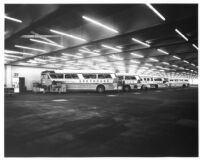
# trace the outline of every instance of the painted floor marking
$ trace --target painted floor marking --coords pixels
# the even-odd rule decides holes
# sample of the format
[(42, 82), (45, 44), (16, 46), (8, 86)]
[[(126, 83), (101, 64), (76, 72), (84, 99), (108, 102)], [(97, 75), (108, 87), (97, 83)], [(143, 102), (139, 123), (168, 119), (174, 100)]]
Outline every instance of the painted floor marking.
[(142, 93), (138, 92), (134, 92), (133, 94), (134, 94), (138, 95)]
[(109, 97), (115, 97), (117, 95), (106, 95)]
[(69, 101), (66, 99), (54, 99), (56, 100), (51, 100), (57, 102)]

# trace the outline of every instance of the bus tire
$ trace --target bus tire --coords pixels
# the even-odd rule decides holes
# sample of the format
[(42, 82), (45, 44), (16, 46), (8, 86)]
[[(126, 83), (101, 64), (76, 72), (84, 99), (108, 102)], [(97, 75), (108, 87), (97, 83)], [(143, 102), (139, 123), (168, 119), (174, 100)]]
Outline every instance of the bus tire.
[(186, 88), (186, 85), (184, 84), (183, 83), (182, 88)]
[(143, 85), (142, 85), (141, 89), (143, 90), (147, 90), (148, 89), (147, 86)]
[(124, 91), (127, 92), (129, 92), (131, 89), (129, 85), (125, 85), (124, 87)]
[(156, 89), (158, 89), (158, 85), (156, 83), (155, 88)]
[(105, 88), (104, 85), (98, 85), (96, 89), (97, 92), (100, 93), (104, 93), (105, 92)]

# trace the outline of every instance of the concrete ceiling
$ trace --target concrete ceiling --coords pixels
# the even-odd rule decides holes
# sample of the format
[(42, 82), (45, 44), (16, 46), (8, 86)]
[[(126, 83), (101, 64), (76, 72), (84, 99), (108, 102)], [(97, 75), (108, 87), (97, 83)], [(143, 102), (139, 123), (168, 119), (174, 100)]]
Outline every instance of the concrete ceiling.
[[(18, 23), (5, 19), (5, 51), (15, 51), (27, 53), (31, 53), (33, 55), (28, 55), (12, 52), (8, 54), (22, 57), (15, 57), (11, 60), (5, 60), (5, 64), (39, 67), (58, 69), (111, 69), (117, 72), (133, 72), (137, 74), (162, 74), (162, 75), (178, 73), (180, 75), (196, 76), (198, 71), (198, 50), (193, 46), (198, 44), (198, 14), (197, 5), (191, 4), (153, 4), (152, 6), (165, 17), (165, 22), (146, 5), (144, 4), (83, 4), (77, 5), (73, 4), (67, 5), (44, 5), (6, 4), (5, 9), (6, 15), (12, 17), (22, 20), (22, 23)], [(117, 33), (106, 29), (84, 19), (82, 16), (86, 16), (95, 20), (118, 31)], [(76, 36), (85, 40), (76, 39), (51, 32), (50, 29)], [(41, 52), (16, 47), (18, 45), (45, 50)], [(30, 38), (48, 43), (62, 45), (62, 47), (56, 47), (52, 45), (39, 43), (30, 40)], [(189, 39), (187, 41), (182, 38), (175, 30), (176, 28)], [(137, 42), (132, 40), (133, 38), (137, 39), (151, 46), (150, 47), (144, 46)], [(114, 49), (105, 48), (105, 45), (113, 47)], [(164, 50), (167, 54), (160, 51), (158, 49)], [(181, 59), (174, 58), (175, 56)], [(7, 58), (13, 58), (8, 56)]]

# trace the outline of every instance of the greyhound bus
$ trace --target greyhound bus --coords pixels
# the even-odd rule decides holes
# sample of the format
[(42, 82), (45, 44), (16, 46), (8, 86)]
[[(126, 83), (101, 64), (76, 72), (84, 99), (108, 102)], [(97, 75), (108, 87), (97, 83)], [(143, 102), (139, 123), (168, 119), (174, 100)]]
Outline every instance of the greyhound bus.
[(161, 77), (157, 77), (153, 76), (154, 77), (148, 76), (141, 76), (142, 82), (142, 83), (146, 85), (147, 88), (152, 88), (156, 89), (161, 88), (165, 88), (169, 86), (167, 84), (168, 80), (169, 79)]
[(184, 78), (172, 78), (168, 80), (170, 81), (168, 83), (169, 87), (180, 87), (185, 88), (190, 86), (189, 81), (188, 79)]
[(140, 76), (129, 73), (116, 73), (116, 77), (117, 76), (119, 81), (122, 83), (123, 89), (123, 90), (127, 92), (128, 91), (136, 89), (141, 89), (143, 86), (142, 85)]
[(67, 85), (67, 90), (87, 90), (96, 91), (100, 93), (102, 93), (106, 91), (119, 90), (122, 88), (119, 84), (116, 76), (114, 72), (110, 71), (106, 71), (90, 70), (86, 71), (82, 70), (57, 70), (53, 71), (43, 71), (41, 74), (41, 82), (42, 86), (47, 88), (53, 84), (59, 83), (63, 83)]

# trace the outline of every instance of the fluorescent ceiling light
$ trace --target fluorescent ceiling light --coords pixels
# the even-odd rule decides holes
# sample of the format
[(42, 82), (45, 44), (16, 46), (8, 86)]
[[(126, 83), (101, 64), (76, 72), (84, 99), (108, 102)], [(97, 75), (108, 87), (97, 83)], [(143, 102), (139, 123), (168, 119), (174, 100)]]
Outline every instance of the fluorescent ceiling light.
[(99, 53), (94, 52), (87, 50), (79, 49), (80, 52), (93, 54), (100, 55)]
[(98, 49), (92, 51), (97, 52), (99, 53), (101, 51)]
[(143, 58), (144, 56), (139, 54), (133, 53), (130, 54), (137, 57)]
[(5, 57), (4, 59), (10, 61), (16, 60), (14, 59)]
[(105, 60), (101, 59), (92, 59), (95, 61), (101, 62), (105, 62)]
[(145, 4), (157, 15), (164, 21), (165, 21), (165, 17), (161, 14), (150, 4)]
[(139, 61), (131, 60), (130, 62), (139, 64), (140, 62)]
[(167, 70), (171, 70), (168, 68), (163, 68), (163, 69)]
[(150, 69), (147, 67), (140, 67), (143, 69)]
[(152, 61), (158, 62), (158, 60), (153, 58), (148, 58)]
[(65, 47), (64, 46), (53, 43), (50, 43), (48, 42), (35, 39), (31, 39), (29, 40), (35, 42), (49, 45), (54, 46), (61, 48)]
[(29, 64), (31, 63), (20, 62), (17, 64), (22, 65), (37, 65), (33, 63)]
[(6, 19), (19, 23), (22, 23), (22, 20), (15, 18), (7, 16), (5, 16), (5, 20)]
[(120, 46), (116, 46), (116, 48), (122, 49), (124, 47)]
[(84, 58), (82, 56), (74, 55), (66, 53), (62, 53), (62, 55), (66, 56), (70, 56), (78, 58)]
[(22, 57), (14, 55), (11, 55), (3, 54), (8, 57), (19, 58), (24, 58)]
[(99, 22), (93, 19), (86, 16), (82, 16), (82, 18), (97, 25), (106, 29), (113, 32), (118, 33), (120, 33), (118, 31), (114, 29)]
[(179, 67), (179, 69), (185, 69), (183, 67)]
[(194, 44), (191, 45), (198, 50), (198, 47)]
[(175, 29), (175, 30), (181, 37), (187, 41), (188, 41), (188, 38), (181, 33), (178, 29)]
[(35, 61), (44, 62), (48, 61), (43, 59), (38, 58), (34, 58)]
[(195, 66), (195, 64), (191, 63), (192, 66)]
[(131, 39), (136, 42), (145, 46), (150, 47), (150, 45), (139, 40), (134, 38)]
[(106, 45), (102, 44), (104, 45), (100, 45), (105, 48), (114, 50), (118, 52), (121, 52), (123, 50), (115, 48), (111, 46)]
[(180, 60), (181, 58), (176, 56), (172, 56), (175, 58)]
[(19, 45), (15, 45), (16, 48), (20, 48), (30, 50), (38, 51), (43, 52), (47, 52), (44, 50), (35, 48), (23, 46)]
[(169, 53), (161, 49), (156, 49), (160, 52), (168, 55)]
[(147, 66), (152, 66), (152, 64), (147, 63), (143, 64)]
[(161, 62), (164, 64), (169, 65), (169, 63), (165, 62)]
[(123, 58), (113, 55), (109, 57), (111, 57), (111, 58), (119, 60), (123, 60)]
[(188, 63), (190, 63), (188, 61), (184, 60), (183, 61), (183, 62)]
[(161, 66), (154, 66), (158, 68), (164, 68)]
[(9, 50), (4, 50), (4, 53), (11, 54), (17, 54), (30, 55), (31, 56), (35, 54), (22, 52)]
[(51, 29), (50, 30), (51, 32), (61, 35), (69, 37), (75, 39), (86, 42), (86, 40), (82, 38), (69, 34), (68, 34), (58, 31)]

